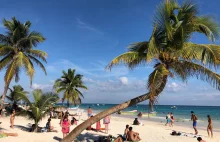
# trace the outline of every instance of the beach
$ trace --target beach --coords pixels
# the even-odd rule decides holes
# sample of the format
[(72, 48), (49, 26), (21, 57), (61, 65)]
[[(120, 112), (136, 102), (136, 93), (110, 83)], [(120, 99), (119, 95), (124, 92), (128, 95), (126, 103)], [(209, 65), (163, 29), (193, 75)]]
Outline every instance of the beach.
[[(142, 140), (140, 141), (145, 142), (196, 142), (197, 140), (189, 133), (194, 133), (192, 126), (191, 128), (191, 123), (177, 122), (173, 127), (165, 126), (165, 120), (159, 120), (144, 118), (140, 119), (141, 122), (144, 123), (144, 126), (136, 126), (132, 125), (133, 118), (126, 116), (119, 116), (115, 114), (111, 116), (111, 120), (109, 133), (115, 137), (119, 134), (123, 134), (124, 129), (126, 124), (131, 125), (134, 131), (139, 133)], [(62, 136), (61, 128), (59, 124), (60, 119), (52, 119), (51, 123), (55, 128), (59, 132), (49, 132), (35, 133), (27, 132), (23, 129), (34, 122), (23, 117), (17, 116), (15, 118), (15, 128), (11, 129), (9, 126), (9, 117), (0, 118), (1, 123), (0, 126), (0, 130), (5, 132), (12, 133), (18, 133), (18, 137), (6, 137), (0, 139), (1, 142), (15, 142), (13, 141), (20, 142), (56, 142), (60, 140)], [(214, 139), (209, 139), (207, 136), (206, 127), (198, 124), (198, 128), (199, 134), (202, 138), (208, 142), (220, 142), (220, 127), (214, 127)], [(100, 135), (107, 135), (101, 132), (90, 131), (84, 130), (79, 138), (80, 140), (84, 139), (84, 137), (94, 139)], [(85, 111), (80, 118), (80, 120), (78, 124), (82, 122), (87, 119), (87, 114)], [(44, 128), (48, 117), (45, 117), (38, 125)], [(183, 134), (180, 136), (171, 136), (172, 129)], [(101, 127), (104, 127), (102, 119), (101, 121)], [(71, 130), (77, 126), (75, 125), (71, 126)], [(70, 113), (75, 113), (75, 111), (70, 111)], [(92, 126), (95, 128), (95, 124)], [(75, 118), (78, 119), (78, 116)]]

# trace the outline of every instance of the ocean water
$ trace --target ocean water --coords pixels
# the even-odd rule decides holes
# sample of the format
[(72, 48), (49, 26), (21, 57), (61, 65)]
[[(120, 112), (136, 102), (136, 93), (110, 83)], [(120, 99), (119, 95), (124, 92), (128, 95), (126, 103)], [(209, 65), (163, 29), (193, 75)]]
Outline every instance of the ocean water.
[[(158, 105), (154, 106), (154, 111), (156, 111), (157, 113), (157, 115), (155, 117), (163, 119), (164, 117), (164, 120), (168, 112), (172, 112), (173, 113), (176, 120), (181, 120), (179, 121), (185, 120), (187, 120), (186, 121), (191, 119), (191, 111), (195, 111), (194, 112), (197, 116), (199, 120), (204, 121), (208, 120), (207, 119), (207, 115), (210, 115), (212, 119), (212, 120), (219, 121), (220, 123), (220, 106), (185, 106), (177, 105), (176, 108), (178, 109), (172, 109), (173, 106), (169, 105)], [(78, 107), (86, 110), (90, 106), (94, 111), (99, 112), (105, 110), (114, 106), (118, 104), (82, 104)], [(127, 108), (121, 112), (125, 112), (133, 110), (137, 110), (137, 113), (131, 114), (128, 115), (132, 115), (136, 116), (138, 112), (148, 113), (148, 106), (146, 105), (137, 105), (135, 106), (134, 106)], [(70, 106), (74, 108), (76, 106)]]

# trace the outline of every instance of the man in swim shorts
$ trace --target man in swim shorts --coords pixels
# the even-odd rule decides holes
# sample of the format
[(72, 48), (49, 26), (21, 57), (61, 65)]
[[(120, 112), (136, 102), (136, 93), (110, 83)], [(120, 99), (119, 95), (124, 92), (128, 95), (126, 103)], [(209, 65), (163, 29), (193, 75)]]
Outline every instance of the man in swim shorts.
[(196, 126), (197, 126), (197, 121), (198, 119), (196, 115), (195, 115), (193, 111), (191, 111), (191, 119), (193, 122), (193, 127), (195, 131), (195, 135), (199, 134), (198, 133)]
[(92, 110), (90, 106), (88, 109), (88, 117), (89, 119), (92, 115)]

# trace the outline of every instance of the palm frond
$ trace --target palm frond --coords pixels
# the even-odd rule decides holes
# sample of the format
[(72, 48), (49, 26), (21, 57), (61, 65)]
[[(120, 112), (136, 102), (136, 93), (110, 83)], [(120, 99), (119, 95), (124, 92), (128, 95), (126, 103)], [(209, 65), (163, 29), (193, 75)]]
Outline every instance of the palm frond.
[(220, 90), (220, 75), (219, 75), (211, 70), (202, 66), (202, 65), (187, 61), (178, 61), (174, 62), (169, 66), (172, 71), (177, 75), (183, 79), (181, 80), (185, 80), (191, 77), (196, 77), (196, 78), (209, 83), (210, 84), (215, 88), (219, 90)]

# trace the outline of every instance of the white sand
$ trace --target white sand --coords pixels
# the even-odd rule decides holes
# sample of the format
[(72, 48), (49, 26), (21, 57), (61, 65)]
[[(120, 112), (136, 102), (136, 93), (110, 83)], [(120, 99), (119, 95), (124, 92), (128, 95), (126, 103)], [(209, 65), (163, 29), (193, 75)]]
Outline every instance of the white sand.
[[(144, 125), (145, 126), (132, 126), (134, 130), (134, 131), (139, 132), (141, 139), (142, 137), (142, 142), (197, 142), (196, 138), (189, 137), (183, 136), (171, 136), (170, 133), (174, 130), (182, 131), (183, 132), (194, 133), (194, 130), (188, 126), (185, 127), (181, 126), (175, 126), (172, 128), (168, 126), (164, 126), (164, 123), (153, 122), (151, 121), (145, 120), (147, 121), (143, 121)], [(0, 142), (58, 142), (58, 140), (55, 140), (54, 137), (62, 138), (62, 135), (61, 128), (59, 125), (59, 119), (52, 119), (51, 123), (58, 131), (58, 133), (54, 132), (46, 133), (33, 133), (24, 131), (17, 127), (13, 129), (12, 130), (9, 126), (9, 117), (4, 117), (6, 118), (0, 118), (0, 122), (2, 122), (2, 124), (0, 124), (0, 130), (6, 132), (15, 132), (19, 134), (19, 136), (17, 137), (12, 137), (0, 138)], [(131, 125), (132, 121), (130, 118), (125, 118), (113, 116), (112, 115), (111, 120), (109, 134), (116, 136), (123, 133), (126, 124), (127, 124)], [(207, 136), (206, 128), (201, 128), (203, 129), (199, 129), (199, 134), (208, 142), (220, 142), (220, 128), (215, 128), (214, 131), (214, 139), (209, 139)], [(15, 117), (15, 125), (28, 126), (28, 123), (33, 123), (33, 121), (31, 121), (23, 117)], [(104, 135), (103, 133), (99, 132), (100, 133), (88, 131), (84, 130), (82, 134), (88, 133), (94, 135)], [(40, 122), (40, 127), (44, 127), (47, 121), (47, 117)], [(82, 119), (88, 119), (87, 118), (87, 116), (85, 112), (81, 118)], [(76, 127), (75, 125), (71, 127), (71, 130), (75, 128)], [(81, 119), (80, 124), (83, 121)], [(104, 127), (103, 124), (102, 127)], [(101, 123), (102, 125), (102, 120)]]

